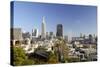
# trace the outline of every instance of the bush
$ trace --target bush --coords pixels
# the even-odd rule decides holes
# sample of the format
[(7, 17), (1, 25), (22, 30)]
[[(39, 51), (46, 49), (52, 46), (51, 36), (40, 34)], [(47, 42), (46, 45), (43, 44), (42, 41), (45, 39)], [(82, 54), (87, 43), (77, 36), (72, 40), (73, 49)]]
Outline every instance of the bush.
[(54, 54), (51, 52), (50, 51), (49, 59), (47, 63), (51, 64), (52, 63), (53, 64), (58, 63), (58, 58), (54, 52)]
[(23, 60), (25, 61), (21, 64), (24, 65), (31, 65), (35, 63), (34, 60), (29, 59), (25, 59), (27, 60)]
[(21, 65), (27, 57), (26, 58), (25, 52), (22, 48), (18, 47), (13, 47), (13, 60), (14, 58), (13, 63), (15, 65)]
[(69, 62), (80, 62), (80, 59), (78, 58), (67, 58), (66, 60)]

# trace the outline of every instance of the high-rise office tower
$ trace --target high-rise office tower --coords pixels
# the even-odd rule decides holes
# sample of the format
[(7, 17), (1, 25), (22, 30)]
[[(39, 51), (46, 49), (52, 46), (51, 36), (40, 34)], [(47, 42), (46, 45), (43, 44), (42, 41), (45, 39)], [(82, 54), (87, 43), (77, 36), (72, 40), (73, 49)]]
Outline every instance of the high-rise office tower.
[(46, 32), (46, 39), (50, 38), (49, 37), (49, 32)]
[(90, 44), (93, 43), (93, 38), (92, 34), (89, 34), (88, 38), (89, 36), (89, 42)]
[(63, 28), (62, 24), (58, 24), (57, 26), (57, 30), (56, 35), (58, 37), (63, 37)]
[(51, 35), (48, 37), (53, 38), (54, 34), (53, 36), (53, 32), (48, 33)]
[(53, 32), (50, 32), (50, 36), (53, 36)]
[(22, 34), (22, 29), (20, 28), (11, 28), (11, 45), (15, 45), (20, 43), (21, 44), (22, 39), (23, 41)]
[(38, 29), (32, 29), (32, 37), (38, 37)]
[(80, 33), (80, 37), (83, 37), (83, 35), (84, 34)]
[(12, 38), (10, 39), (15, 40), (22, 40), (22, 29), (20, 28), (11, 28), (12, 36)]
[(66, 34), (64, 37), (65, 41), (69, 42), (68, 41), (68, 36)]
[(45, 17), (43, 17), (42, 24), (41, 36), (41, 38), (46, 38), (46, 26)]
[(22, 35), (23, 39), (29, 38), (30, 40), (31, 34), (28, 32), (23, 32)]

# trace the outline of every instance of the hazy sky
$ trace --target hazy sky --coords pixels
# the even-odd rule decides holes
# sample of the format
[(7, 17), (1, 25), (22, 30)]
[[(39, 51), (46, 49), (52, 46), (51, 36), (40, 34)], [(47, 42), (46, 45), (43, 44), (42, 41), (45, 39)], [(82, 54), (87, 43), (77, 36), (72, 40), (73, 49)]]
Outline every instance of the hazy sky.
[(63, 26), (64, 35), (66, 35), (77, 36), (81, 34), (79, 33), (88, 34), (96, 34), (97, 32), (97, 10), (96, 6), (82, 6), (78, 5), (58, 4), (37, 3), (31, 2), (23, 2), (15, 1), (14, 4), (14, 27), (20, 27), (25, 31), (29, 31), (31, 34), (32, 29), (36, 28), (40, 31), (38, 32), (41, 33), (41, 29), (42, 17), (45, 16), (46, 26), (46, 30), (47, 32), (54, 31), (52, 32), (56, 33), (56, 28), (57, 24), (62, 24)]

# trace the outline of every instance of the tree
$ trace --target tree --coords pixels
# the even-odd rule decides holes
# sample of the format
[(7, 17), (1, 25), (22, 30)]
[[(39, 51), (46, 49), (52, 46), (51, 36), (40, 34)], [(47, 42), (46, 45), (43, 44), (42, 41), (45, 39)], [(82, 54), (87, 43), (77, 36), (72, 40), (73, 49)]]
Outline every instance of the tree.
[(80, 62), (80, 58), (76, 58), (72, 57), (71, 58), (67, 58), (67, 62), (71, 62), (69, 63), (74, 62)]
[(14, 66), (25, 65), (29, 65), (34, 64), (34, 60), (29, 59), (27, 55), (26, 55), (24, 50), (20, 47), (15, 47), (14, 45), (13, 50), (13, 61), (12, 61)]
[(27, 57), (26, 58), (25, 52), (22, 48), (18, 47), (13, 47), (13, 65), (22, 65), (24, 61)]
[(49, 59), (47, 63), (50, 63), (48, 64), (52, 63), (53, 64), (58, 63), (58, 59), (55, 53), (50, 52)]
[(35, 61), (30, 59), (25, 59), (27, 60), (23, 60), (25, 61), (21, 64), (24, 65), (30, 65), (35, 64)]
[(58, 61), (61, 62), (66, 62), (67, 61), (66, 58), (68, 58), (68, 54), (69, 50), (68, 46), (65, 44), (67, 44), (65, 40), (62, 38), (58, 38), (58, 39), (55, 43), (55, 47), (54, 45), (55, 49), (56, 53), (57, 53)]

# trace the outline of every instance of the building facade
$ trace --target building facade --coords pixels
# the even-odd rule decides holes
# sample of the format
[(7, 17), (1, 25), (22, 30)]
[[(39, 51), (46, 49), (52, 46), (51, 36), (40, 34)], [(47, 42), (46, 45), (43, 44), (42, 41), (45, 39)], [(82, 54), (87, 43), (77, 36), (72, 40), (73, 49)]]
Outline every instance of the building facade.
[(41, 36), (41, 38), (46, 38), (46, 26), (45, 17), (43, 17), (42, 24)]
[(29, 38), (30, 40), (31, 34), (28, 32), (26, 32), (22, 34), (23, 38), (24, 39)]
[(32, 37), (36, 37), (37, 39), (38, 35), (38, 29), (32, 29)]
[(22, 32), (21, 28), (12, 28), (11, 32), (13, 33), (12, 36), (12, 40), (22, 40)]
[(57, 27), (56, 37), (63, 37), (63, 25), (62, 24), (58, 24)]
[(11, 45), (20, 44), (23, 38), (22, 37), (22, 32), (21, 28), (11, 28)]

